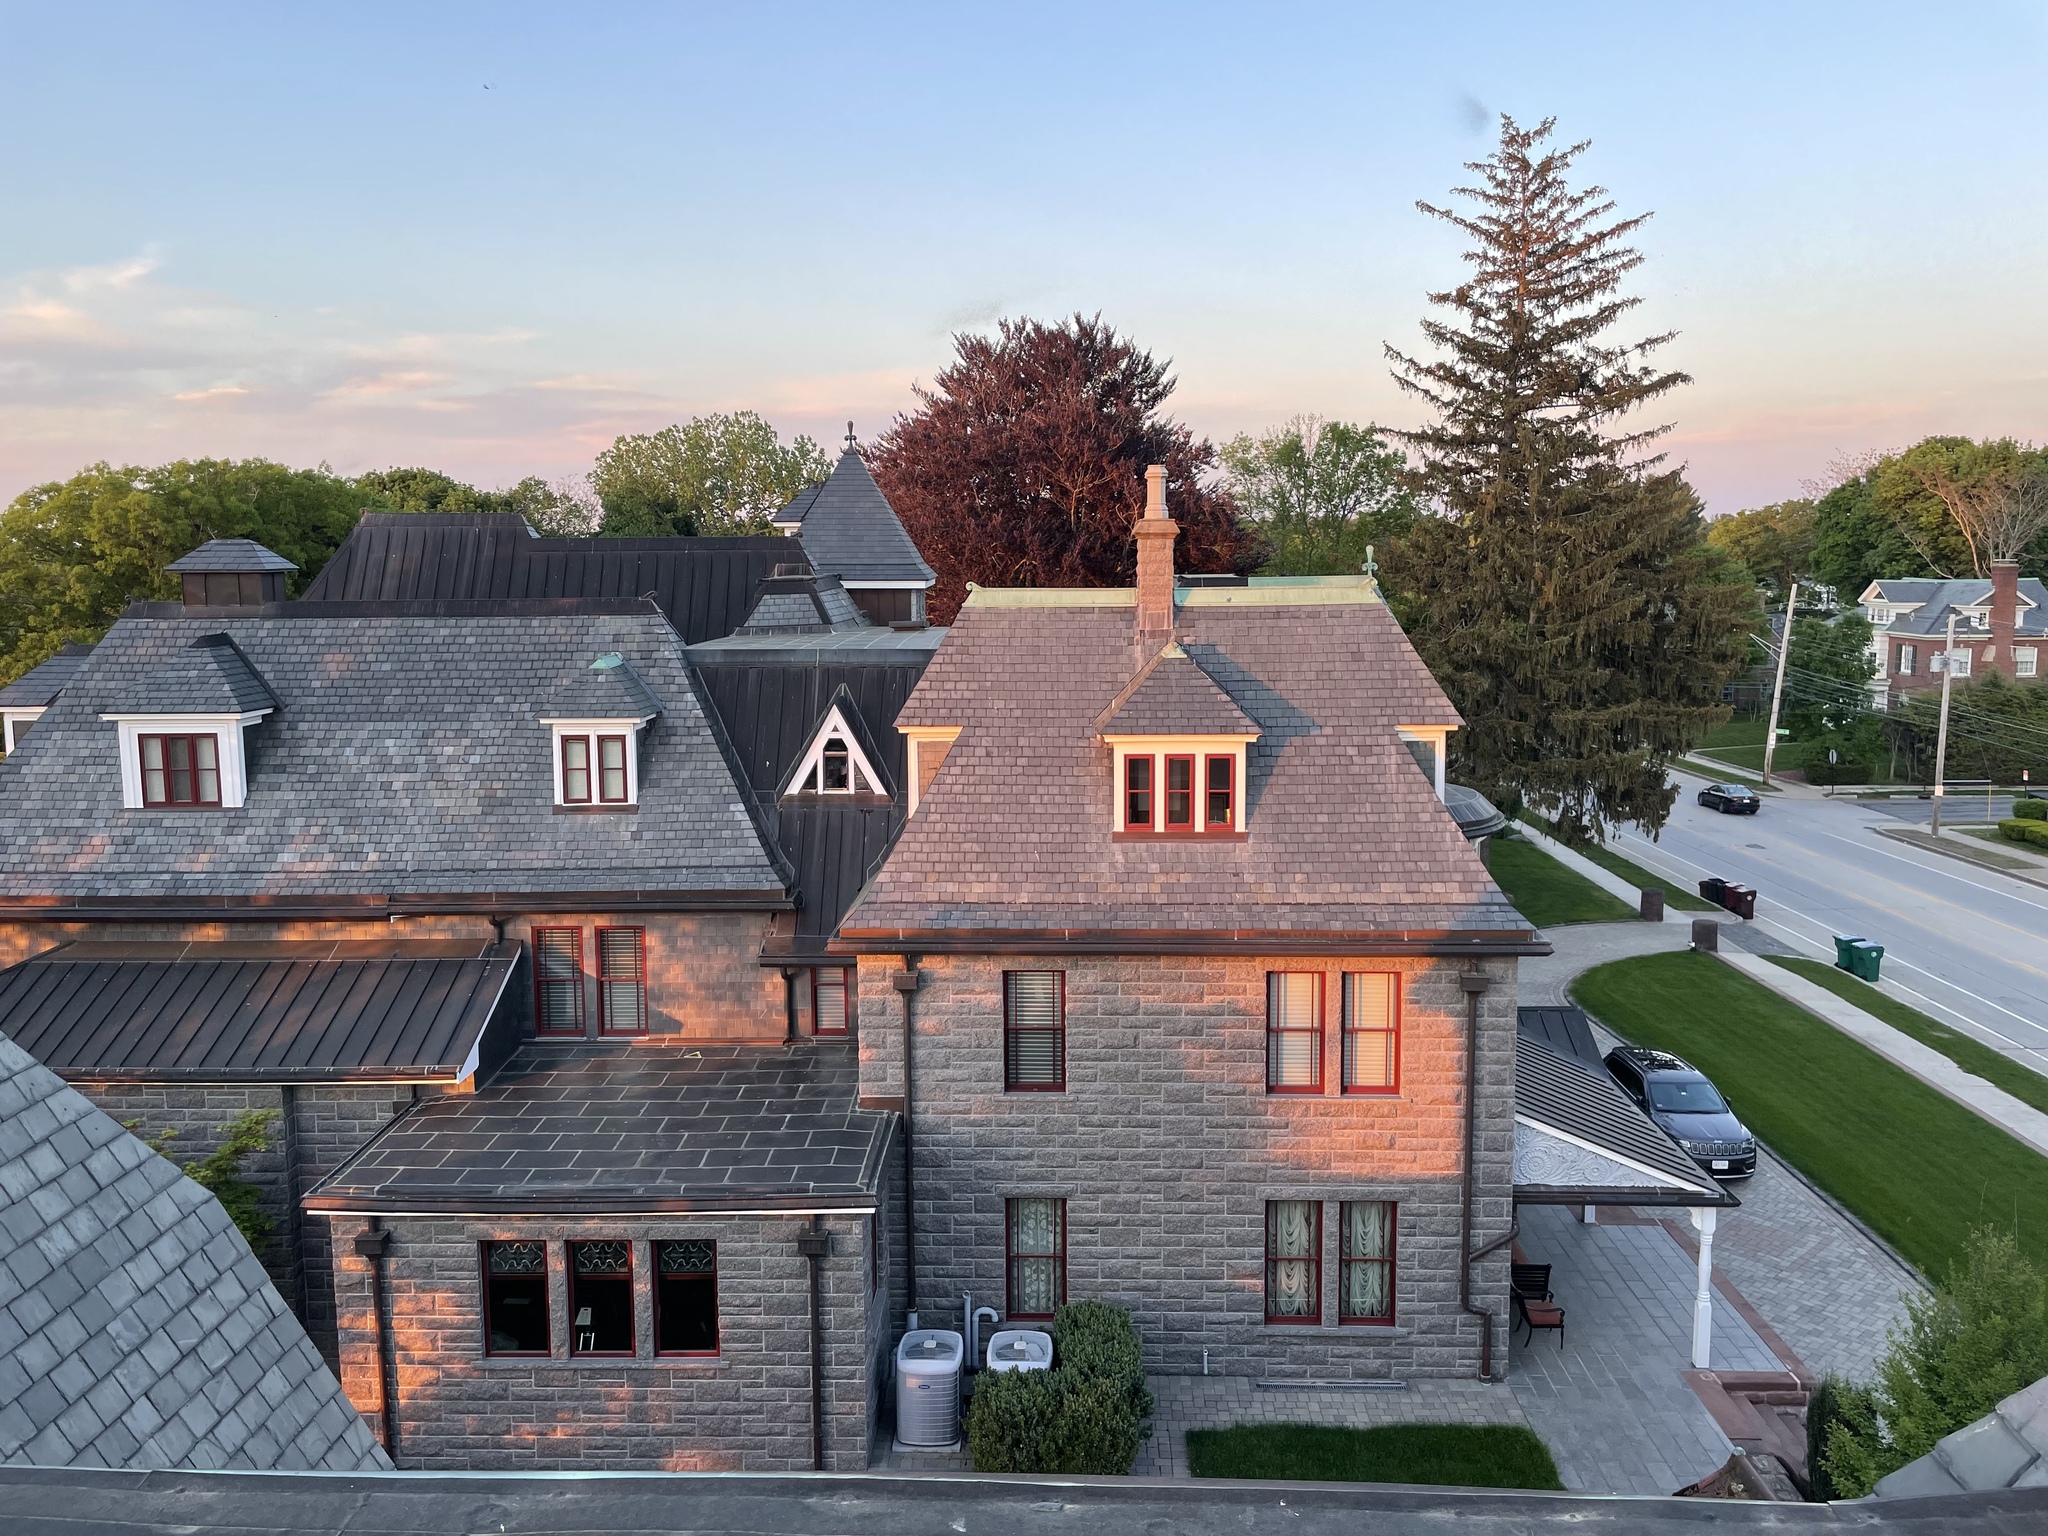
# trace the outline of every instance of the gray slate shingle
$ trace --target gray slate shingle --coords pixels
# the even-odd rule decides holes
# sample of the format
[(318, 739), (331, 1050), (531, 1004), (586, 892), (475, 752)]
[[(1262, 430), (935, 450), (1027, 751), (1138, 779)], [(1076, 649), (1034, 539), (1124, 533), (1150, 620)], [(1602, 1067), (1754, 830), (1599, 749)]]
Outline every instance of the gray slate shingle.
[(857, 585), (865, 581), (907, 581), (932, 582), (935, 578), (880, 489), (858, 451), (850, 447), (842, 453), (828, 481), (803, 492), (774, 517), (776, 526), (794, 530), (813, 568)]

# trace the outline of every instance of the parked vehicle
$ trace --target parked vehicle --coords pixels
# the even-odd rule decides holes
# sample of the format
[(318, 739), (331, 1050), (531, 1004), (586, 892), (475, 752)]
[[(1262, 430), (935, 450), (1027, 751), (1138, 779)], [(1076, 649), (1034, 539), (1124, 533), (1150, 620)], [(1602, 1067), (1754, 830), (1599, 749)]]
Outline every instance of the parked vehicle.
[(1706, 1171), (1721, 1180), (1748, 1178), (1755, 1172), (1756, 1148), (1754, 1137), (1737, 1117), (1711, 1081), (1681, 1058), (1666, 1052), (1637, 1047), (1619, 1047), (1603, 1058), (1613, 1078), (1659, 1127)]
[(1755, 792), (1740, 784), (1712, 784), (1701, 790), (1698, 795), (1698, 803), (1701, 807), (1715, 809), (1724, 814), (1757, 814), (1760, 806), (1760, 798)]

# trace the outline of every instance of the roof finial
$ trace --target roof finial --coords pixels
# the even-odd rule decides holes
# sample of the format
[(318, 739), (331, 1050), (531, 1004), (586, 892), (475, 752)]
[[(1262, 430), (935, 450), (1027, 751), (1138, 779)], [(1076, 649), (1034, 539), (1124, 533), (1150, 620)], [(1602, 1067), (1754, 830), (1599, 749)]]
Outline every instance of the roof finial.
[(847, 424), (847, 432), (845, 440), (845, 448), (850, 451), (856, 447), (856, 440), (853, 421), (849, 420)]
[(1368, 544), (1365, 551), (1366, 559), (1361, 568), (1362, 572), (1369, 577), (1375, 577), (1379, 564), (1375, 557), (1375, 552), (1373, 544)]

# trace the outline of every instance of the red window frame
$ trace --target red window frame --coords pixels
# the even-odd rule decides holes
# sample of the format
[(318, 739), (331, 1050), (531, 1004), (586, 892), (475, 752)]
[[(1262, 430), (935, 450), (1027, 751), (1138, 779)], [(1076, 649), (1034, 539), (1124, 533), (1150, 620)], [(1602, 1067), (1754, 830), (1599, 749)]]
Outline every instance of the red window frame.
[[(535, 1030), (537, 1036), (548, 1038), (583, 1038), (586, 1034), (584, 1007), (584, 974), (582, 962), (582, 930), (578, 927), (536, 927), (530, 931), (535, 991)], [(557, 995), (572, 1005), (573, 1021), (550, 1028), (549, 983), (557, 983)], [(559, 970), (550, 971), (548, 953), (551, 944), (561, 944), (566, 950), (566, 957), (557, 951), (558, 958), (566, 958), (573, 966), (573, 975)]]
[[(1204, 758), (1202, 793), (1205, 831), (1235, 831), (1235, 754), (1211, 754)], [(1222, 815), (1216, 815), (1220, 798)], [(1219, 769), (1221, 781), (1218, 785)]]
[[(560, 739), (562, 803), (567, 804), (589, 804), (592, 799), (592, 785), (595, 766), (592, 760), (592, 745), (590, 736), (579, 734), (565, 734)], [(580, 749), (582, 762), (580, 767), (571, 767), (571, 747)], [(581, 778), (580, 793), (576, 786), (577, 775)]]
[[(1050, 1320), (1067, 1299), (1067, 1261), (1068, 1239), (1067, 1202), (1063, 1197), (1012, 1197), (1005, 1200), (1006, 1252), (1006, 1318), (1014, 1320)], [(1058, 1220), (1057, 1247), (1051, 1252), (1020, 1252), (1016, 1245), (1015, 1207), (1019, 1199), (1047, 1200), (1056, 1207)], [(1018, 1265), (1023, 1261), (1057, 1259), (1057, 1278), (1054, 1311), (1028, 1312), (1018, 1309)]]
[[(649, 1031), (648, 1021), (645, 931), (644, 927), (600, 926), (596, 929), (596, 950), (598, 965), (599, 1034), (609, 1036), (645, 1036)], [(616, 988), (623, 994), (622, 999), (614, 996)]]
[(1154, 825), (1154, 806), (1156, 797), (1155, 760), (1150, 754), (1133, 754), (1125, 758), (1125, 830), (1151, 830)]
[[(1269, 1094), (1320, 1094), (1324, 1092), (1324, 1065), (1326, 1006), (1324, 973), (1318, 972), (1268, 972), (1267, 1067), (1267, 1090)], [(1282, 1025), (1276, 1022), (1283, 977), (1313, 978), (1315, 987), (1314, 1024), (1312, 1028)], [(1282, 1062), (1281, 1047), (1287, 1038), (1312, 1036), (1313, 1077), (1309, 1083), (1284, 1083), (1279, 1080)]]
[(536, 1244), (541, 1250), (540, 1284), (541, 1314), (547, 1343), (539, 1350), (499, 1350), (492, 1346), (493, 1323), (491, 1254), (494, 1249), (503, 1246), (526, 1246), (522, 1243), (511, 1244), (486, 1241), (478, 1245), (481, 1312), (483, 1327), (483, 1351), (486, 1356), (497, 1358), (549, 1358), (552, 1352), (551, 1294), (550, 1266), (545, 1240)]
[[(636, 1317), (633, 1252), (634, 1244), (629, 1240), (597, 1239), (565, 1243), (566, 1278), (569, 1310), (569, 1354), (576, 1358), (632, 1358), (637, 1354)], [(601, 1243), (609, 1245), (615, 1241), (624, 1248), (626, 1267), (624, 1277), (626, 1289), (627, 1345), (624, 1349), (601, 1350), (580, 1348), (577, 1322), (579, 1291), (578, 1250)], [(597, 1278), (616, 1281), (617, 1274), (608, 1274)]]
[[(1343, 1326), (1393, 1326), (1396, 1320), (1397, 1305), (1398, 1203), (1393, 1201), (1340, 1202), (1340, 1245), (1339, 1324)], [(1350, 1209), (1357, 1204), (1384, 1205), (1387, 1210), (1387, 1250), (1384, 1256), (1353, 1256), (1349, 1250), (1351, 1234)], [(1377, 1315), (1349, 1314), (1346, 1309), (1350, 1288), (1346, 1282), (1354, 1265), (1381, 1265), (1386, 1271), (1385, 1312)]]
[[(1065, 1050), (1065, 971), (1031, 972), (1005, 971), (1004, 976), (1004, 1056), (1006, 1092), (1064, 1092), (1067, 1088)], [(1018, 1023), (1016, 1002), (1017, 978), (1028, 975), (1052, 975), (1055, 979), (1054, 1000), (1055, 1020), (1050, 1026)], [(1056, 1070), (1054, 1077), (1041, 1081), (1023, 1079), (1018, 1071), (1025, 1039), (1050, 1035)]]
[(596, 776), (599, 804), (624, 804), (629, 802), (629, 776), (627, 770), (627, 744), (624, 735), (600, 735), (595, 738), (595, 760), (593, 767)]
[[(850, 1021), (854, 989), (852, 967), (812, 967), (812, 1007), (815, 1033), (827, 1036), (844, 1036), (850, 1032)], [(827, 983), (824, 978), (829, 971), (840, 979), (835, 983)], [(831, 1001), (830, 994), (837, 991), (836, 1007)]]
[[(1342, 1092), (1353, 1095), (1388, 1096), (1399, 1094), (1401, 1077), (1401, 1048), (1402, 978), (1399, 972), (1348, 972), (1343, 975), (1342, 1014)], [(1358, 1048), (1361, 1036), (1385, 1035), (1386, 1060), (1390, 1064), (1385, 1084), (1362, 1084), (1358, 1082)], [(1365, 1028), (1356, 1019), (1356, 992), (1368, 980), (1385, 985), (1388, 993), (1387, 1022), (1384, 1028)]]
[[(1323, 1202), (1319, 1200), (1303, 1201), (1266, 1201), (1264, 1307), (1266, 1324), (1279, 1326), (1321, 1326), (1323, 1317), (1322, 1275), (1323, 1227)], [(1273, 1207), (1282, 1204), (1301, 1204), (1310, 1207), (1311, 1251), (1306, 1258), (1275, 1254)], [(1306, 1314), (1275, 1314), (1272, 1309), (1277, 1288), (1274, 1282), (1277, 1266), (1283, 1263), (1305, 1263), (1308, 1267), (1310, 1289), (1315, 1301), (1314, 1312)]]
[[(137, 736), (138, 765), (145, 809), (220, 809), (220, 749), (216, 732), (181, 734), (148, 733)], [(200, 765), (198, 742), (208, 743), (213, 762), (209, 768)], [(182, 775), (190, 792), (182, 798), (176, 794), (178, 776)], [(161, 765), (153, 771), (148, 765), (152, 744), (156, 749)], [(204, 779), (212, 778), (212, 797), (203, 794)], [(151, 792), (152, 775), (157, 780), (155, 796)]]
[[(655, 1238), (652, 1243), (652, 1266), (654, 1270), (654, 1352), (657, 1358), (715, 1358), (721, 1353), (722, 1332), (718, 1285), (717, 1245), (716, 1240)], [(663, 1348), (662, 1305), (663, 1282), (668, 1279), (708, 1281), (711, 1295), (712, 1348), (707, 1349), (676, 1350)], [(687, 1243), (709, 1249), (711, 1265), (709, 1269), (670, 1269), (665, 1265), (671, 1246), (678, 1248)]]
[[(1163, 759), (1164, 766), (1161, 797), (1163, 818), (1162, 825), (1165, 832), (1192, 831), (1196, 829), (1195, 812), (1199, 793), (1196, 787), (1196, 757), (1191, 754), (1166, 754)], [(1174, 813), (1174, 798), (1177, 793), (1185, 796), (1185, 818), (1176, 820)], [(1186, 774), (1186, 786), (1183, 791), (1173, 788), (1176, 767), (1183, 768)]]

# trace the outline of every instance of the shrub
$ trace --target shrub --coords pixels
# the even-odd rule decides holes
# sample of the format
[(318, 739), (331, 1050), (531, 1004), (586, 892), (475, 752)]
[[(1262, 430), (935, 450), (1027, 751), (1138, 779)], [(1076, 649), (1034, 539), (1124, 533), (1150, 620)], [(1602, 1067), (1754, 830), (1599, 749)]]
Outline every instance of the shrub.
[(978, 1375), (967, 1418), (967, 1445), (976, 1470), (993, 1473), (1028, 1473), (1046, 1470), (1041, 1449), (1045, 1429), (1058, 1414), (1060, 1390), (1051, 1371), (983, 1371)]
[(1873, 781), (1874, 767), (1867, 762), (1845, 760), (1830, 764), (1823, 753), (1810, 754), (1799, 770), (1810, 784), (1820, 785), (1867, 784)]
[(2026, 840), (2038, 846), (2048, 847), (2048, 823), (2035, 822), (2029, 825), (2026, 834)]
[(1075, 1378), (1069, 1374), (1059, 1382), (1057, 1408), (1046, 1427), (1040, 1450), (1046, 1470), (1071, 1474), (1121, 1475), (1129, 1473), (1145, 1434), (1141, 1417), (1134, 1412), (1128, 1384), (1112, 1378)]
[(1855, 1434), (1875, 1423), (1875, 1412), (1869, 1391), (1838, 1377), (1829, 1376), (1817, 1384), (1810, 1396), (1806, 1412), (1806, 1440), (1809, 1500), (1825, 1503), (1845, 1496), (1826, 1471), (1826, 1451), (1834, 1424), (1843, 1423)]
[(1144, 1381), (1141, 1350), (1127, 1312), (1100, 1302), (1081, 1302), (1059, 1309), (1052, 1325), (1056, 1363), (1049, 1372), (981, 1372), (970, 1403), (967, 1426), (968, 1447), (976, 1469), (985, 1472), (1035, 1472), (1121, 1475), (1128, 1472), (1147, 1433), (1154, 1403)]
[(2028, 841), (2028, 834), (2034, 824), (2031, 820), (2012, 818), (1999, 821), (1997, 825), (1999, 833), (2005, 838), (2017, 842)]
[(2039, 799), (2026, 798), (2016, 799), (2012, 807), (2012, 814), (2014, 818), (2023, 820), (2048, 821), (2048, 799)]
[[(220, 1128), (222, 1143), (208, 1156), (183, 1163), (182, 1172), (217, 1198), (253, 1250), (261, 1250), (275, 1229), (274, 1222), (262, 1208), (262, 1190), (238, 1177), (245, 1160), (269, 1145), (271, 1125), (280, 1118), (277, 1110), (247, 1110)], [(173, 1128), (145, 1140), (151, 1150), (169, 1159), (177, 1132)], [(139, 1134), (140, 1121), (128, 1121), (123, 1128)]]

